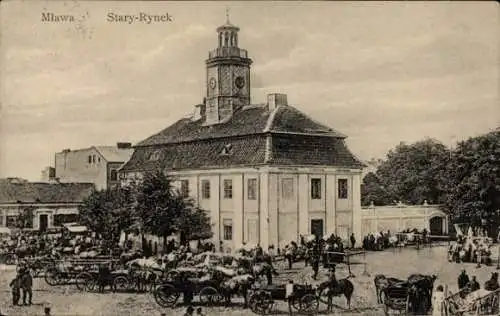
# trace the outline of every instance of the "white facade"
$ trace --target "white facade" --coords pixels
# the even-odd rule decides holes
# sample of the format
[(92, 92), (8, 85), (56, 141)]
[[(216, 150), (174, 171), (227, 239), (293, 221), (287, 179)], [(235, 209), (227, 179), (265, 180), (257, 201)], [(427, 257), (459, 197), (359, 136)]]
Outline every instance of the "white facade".
[[(283, 247), (291, 241), (297, 241), (300, 236), (318, 232), (323, 235), (335, 234), (347, 240), (352, 232), (357, 236), (361, 236), (360, 180), (362, 170), (313, 167), (256, 167), (251, 168), (202, 170), (177, 172), (168, 173), (175, 179), (179, 191), (184, 191), (183, 186), (188, 185), (189, 194), (198, 204), (200, 208), (209, 212), (215, 241), (222, 241), (225, 247), (233, 249), (241, 246), (243, 242), (250, 244), (259, 244), (265, 248), (271, 245)], [(347, 181), (347, 198), (339, 198), (339, 181)], [(357, 237), (358, 242), (362, 239)]]
[(371, 233), (390, 230), (392, 232), (400, 232), (407, 229), (416, 229), (421, 230), (426, 229), (432, 233), (448, 234), (448, 226), (449, 220), (448, 215), (441, 211), (437, 205), (403, 205), (399, 206), (380, 206), (363, 208), (361, 214), (362, 232), (363, 236), (367, 235)]

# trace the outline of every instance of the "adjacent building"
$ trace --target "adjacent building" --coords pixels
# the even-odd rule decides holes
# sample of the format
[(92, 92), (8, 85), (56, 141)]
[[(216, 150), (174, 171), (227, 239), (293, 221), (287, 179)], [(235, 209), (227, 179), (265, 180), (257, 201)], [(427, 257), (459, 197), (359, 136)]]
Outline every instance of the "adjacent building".
[(360, 181), (364, 164), (351, 153), (345, 143), (346, 135), (317, 122), (300, 111), (297, 107), (289, 105), (286, 94), (269, 94), (265, 104), (251, 104), (250, 59), (246, 50), (239, 47), (239, 28), (228, 22), (217, 29), (217, 48), (209, 52), (206, 62), (206, 96), (201, 104), (196, 105), (193, 116), (179, 121), (135, 145), (132, 157), (120, 170), (124, 182), (142, 177), (144, 173), (160, 169), (175, 177), (181, 194), (194, 198), (201, 208), (209, 212), (215, 240), (220, 240), (229, 248), (239, 247), (243, 243), (283, 246), (301, 235), (312, 234), (322, 235), (334, 233), (346, 239), (353, 233), (357, 236), (361, 235)]
[(44, 168), (41, 173), (41, 182), (50, 182), (55, 181), (55, 168), (53, 167), (47, 166), (49, 167)]
[(63, 223), (75, 222), (78, 214), (78, 207), (84, 199), (89, 196), (95, 186), (91, 183), (53, 183), (29, 182), (26, 180), (15, 178), (10, 178), (6, 179), (0, 179), (0, 227), (19, 228), (19, 221), (21, 216), (28, 218), (26, 228), (30, 228), (43, 231), (55, 227), (61, 227)]
[(425, 228), (432, 235), (442, 236), (448, 234), (449, 224), (449, 216), (440, 209), (439, 205), (429, 205), (425, 203), (422, 205), (406, 205), (399, 203), (398, 205), (392, 206), (371, 206), (362, 209), (362, 230), (363, 236), (373, 233), (383, 231), (400, 232), (409, 229), (417, 229), (421, 231)]
[(94, 183), (97, 189), (104, 189), (113, 185), (119, 184), (118, 170), (125, 162), (129, 160), (133, 152), (131, 147), (131, 143), (117, 143), (117, 146), (93, 146), (89, 148), (73, 150), (67, 149), (55, 154), (55, 179), (62, 183)]

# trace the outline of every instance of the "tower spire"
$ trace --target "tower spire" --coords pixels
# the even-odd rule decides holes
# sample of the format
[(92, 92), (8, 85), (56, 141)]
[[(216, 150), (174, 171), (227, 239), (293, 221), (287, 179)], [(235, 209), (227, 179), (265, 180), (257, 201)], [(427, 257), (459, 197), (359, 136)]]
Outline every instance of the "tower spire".
[(230, 8), (226, 7), (226, 23), (229, 24), (230, 24), (229, 13), (229, 9)]

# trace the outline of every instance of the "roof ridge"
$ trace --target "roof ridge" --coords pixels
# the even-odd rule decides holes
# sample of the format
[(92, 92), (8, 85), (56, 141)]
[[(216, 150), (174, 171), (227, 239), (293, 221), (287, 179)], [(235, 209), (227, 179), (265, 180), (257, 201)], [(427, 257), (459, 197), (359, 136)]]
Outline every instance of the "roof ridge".
[(282, 106), (281, 105), (277, 105), (279, 106), (275, 107), (269, 116), (265, 127), (263, 131), (265, 133), (269, 132), (273, 124), (275, 118), (278, 111)]

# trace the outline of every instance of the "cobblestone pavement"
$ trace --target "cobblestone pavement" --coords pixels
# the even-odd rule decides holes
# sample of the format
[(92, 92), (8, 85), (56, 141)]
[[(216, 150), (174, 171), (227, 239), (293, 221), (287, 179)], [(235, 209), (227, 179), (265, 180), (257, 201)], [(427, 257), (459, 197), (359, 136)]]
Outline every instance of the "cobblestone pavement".
[[(476, 275), (482, 286), (489, 277), (491, 272), (495, 271), (496, 266), (476, 268), (474, 264), (464, 264), (448, 263), (446, 259), (446, 247), (435, 247), (418, 250), (408, 249), (370, 253), (366, 255), (368, 277), (364, 273), (364, 264), (352, 264), (352, 271), (355, 277), (351, 279), (355, 287), (352, 303), (352, 309), (349, 313), (343, 309), (346, 305), (345, 298), (341, 297), (335, 299), (334, 303), (339, 306), (333, 314), (352, 315), (383, 315), (382, 309), (376, 302), (373, 278), (375, 274), (383, 274), (404, 279), (412, 273), (437, 274), (438, 278), (435, 284), (447, 284), (452, 292), (457, 290), (456, 279), (461, 269), (466, 268), (470, 276)], [(44, 304), (50, 304), (53, 315), (159, 315), (163, 313), (174, 316), (182, 315), (186, 308), (168, 309), (163, 309), (158, 306), (150, 294), (137, 294), (107, 293), (103, 294), (80, 292), (74, 285), (50, 287), (43, 279), (35, 279), (33, 298), (34, 305), (14, 307), (11, 303), (11, 297), (8, 285), (16, 272), (10, 267), (0, 266), (0, 311), (8, 315), (43, 315)], [(279, 283), (292, 278), (296, 283), (316, 283), (311, 279), (312, 271), (310, 267), (304, 267), (303, 263), (296, 263), (291, 271), (284, 271), (283, 262), (278, 264), (280, 275), (274, 282)], [(232, 315), (239, 316), (254, 315), (251, 311), (241, 309), (241, 300), (235, 299), (237, 306), (229, 308), (222, 307), (214, 308), (203, 308), (205, 315)], [(279, 302), (275, 305), (276, 315), (286, 315), (287, 308), (285, 304)], [(343, 265), (337, 268), (337, 278), (342, 278), (348, 275), (347, 268)], [(357, 262), (363, 262), (363, 256), (351, 258)], [(321, 281), (325, 278), (325, 271), (321, 271)], [(320, 310), (324, 310), (325, 306), (320, 304)], [(492, 258), (497, 257), (496, 250)]]

